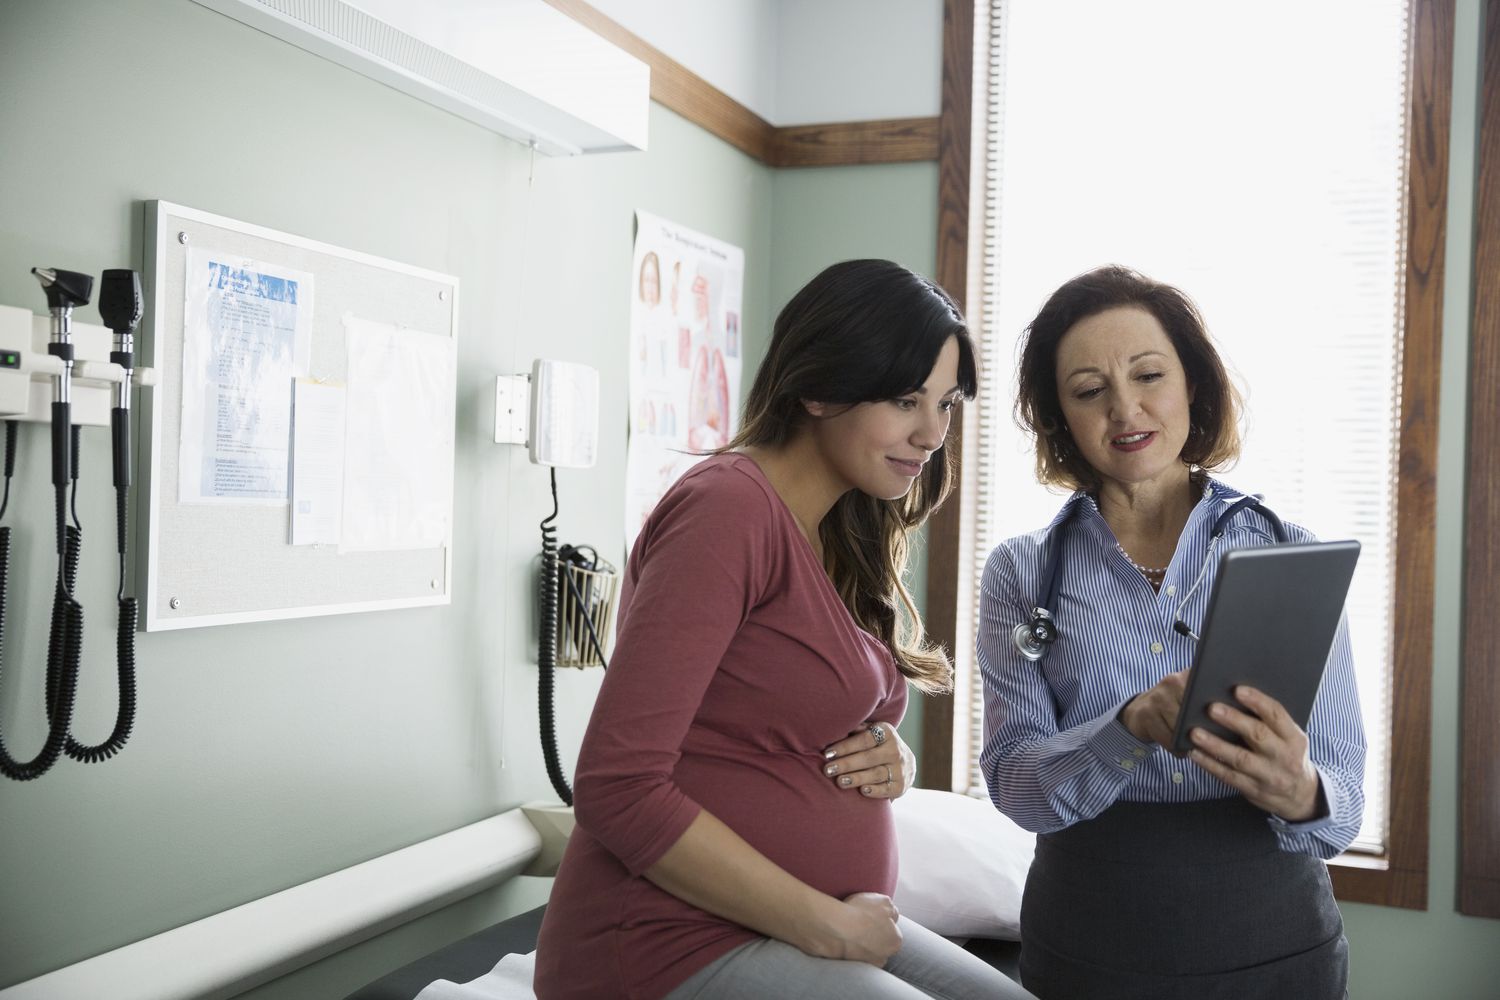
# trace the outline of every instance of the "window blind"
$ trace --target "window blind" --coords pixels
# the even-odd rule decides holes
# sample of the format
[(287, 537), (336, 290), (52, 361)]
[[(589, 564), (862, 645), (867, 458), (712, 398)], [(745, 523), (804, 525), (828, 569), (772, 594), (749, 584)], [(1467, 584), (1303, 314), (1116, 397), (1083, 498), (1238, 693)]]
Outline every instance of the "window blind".
[[(1014, 424), (1015, 373), (1022, 329), (1054, 288), (1078, 273), (1107, 262), (1125, 264), (1183, 289), (1196, 301), (1246, 400), (1241, 462), (1219, 476), (1325, 539), (1354, 537), (1364, 546), (1348, 605), (1367, 738), (1365, 823), (1355, 849), (1381, 853), (1387, 830), (1397, 427), (1400, 379), (1408, 43), (1406, 0), (1273, 1), (1251, 7), (1172, 0), (1121, 4), (1098, 0), (998, 0), (979, 6), (976, 113), (983, 116), (982, 171), (977, 174), (970, 318), (980, 341), (983, 371), (980, 399), (966, 409), (958, 635), (974, 635), (979, 575), (996, 542), (1047, 524), (1063, 498), (1036, 485), (1030, 441)], [(955, 789), (985, 795), (977, 763), (983, 736), (981, 691), (972, 647), (959, 649), (953, 769)]]

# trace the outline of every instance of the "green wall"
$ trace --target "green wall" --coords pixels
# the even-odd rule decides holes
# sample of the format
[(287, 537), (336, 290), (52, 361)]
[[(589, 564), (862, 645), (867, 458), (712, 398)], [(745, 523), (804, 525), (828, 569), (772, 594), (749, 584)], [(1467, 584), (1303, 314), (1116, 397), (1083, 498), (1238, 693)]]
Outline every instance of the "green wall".
[[(751, 364), (762, 354), (768, 321), (772, 172), (658, 106), (652, 106), (650, 153), (535, 160), (521, 146), (185, 0), (5, 0), (0, 18), (0, 302), (41, 311), (45, 303), (28, 269), (37, 264), (89, 271), (142, 264), (142, 201), (159, 198), (460, 277), (454, 601), (452, 606), (145, 634), (139, 637), (140, 710), (132, 742), (118, 758), (92, 767), (66, 760), (34, 783), (0, 782), (0, 988), (530, 801), (553, 798), (537, 744), (532, 573), (538, 522), (550, 509), (546, 471), (528, 464), (523, 450), (491, 443), (493, 380), (545, 357), (591, 362), (602, 370), (602, 457), (594, 470), (559, 472), (562, 541), (590, 541), (618, 565), (623, 559), (625, 365), (634, 209), (648, 210), (746, 249), (745, 327)], [(29, 759), (43, 742), (41, 665), (52, 573), (44, 431), (28, 426), (7, 523), (15, 528), (0, 726), (12, 754)], [(104, 738), (114, 717), (112, 515), (103, 432), (89, 431), (85, 445), (83, 600), (90, 616), (76, 732), (87, 742)], [(413, 956), (534, 902), (547, 885), (525, 880), (477, 897), (260, 991), (264, 997), (337, 996)], [(571, 763), (600, 676), (598, 671), (560, 676), (557, 710), (563, 758)]]

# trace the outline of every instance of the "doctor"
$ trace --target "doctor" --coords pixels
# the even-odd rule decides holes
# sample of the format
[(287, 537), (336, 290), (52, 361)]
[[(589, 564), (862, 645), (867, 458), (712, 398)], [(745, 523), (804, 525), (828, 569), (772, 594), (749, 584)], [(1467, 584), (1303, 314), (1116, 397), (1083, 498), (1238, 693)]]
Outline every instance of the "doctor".
[[(1221, 551), (1276, 541), (1272, 517), (1244, 507), (1227, 519), (1214, 551), (1208, 546), (1217, 521), (1241, 494), (1206, 474), (1238, 456), (1237, 396), (1196, 309), (1182, 292), (1115, 265), (1073, 278), (1052, 295), (1027, 329), (1019, 375), (1018, 418), (1035, 434), (1037, 473), (1043, 483), (1075, 490), (1048, 528), (1005, 541), (989, 557), (983, 576), (977, 651), (985, 689), (984, 774), (998, 809), (1040, 835), (1023, 902), (1021, 971), (1025, 987), (1042, 998), (1343, 997), (1347, 973), (1347, 947), (1324, 861), (1348, 847), (1361, 825), (1364, 743), (1346, 623), (1341, 624), (1306, 732), (1269, 696), (1242, 686), (1235, 705), (1217, 705), (1215, 718), (1246, 740), (1241, 748), (1197, 729), (1188, 760), (1167, 753), (1195, 640), (1173, 629), (1177, 615), (1199, 628)], [(1047, 577), (1059, 566), (1048, 643), (1014, 634), (1047, 599)], [(1288, 524), (1289, 540), (1311, 540), (1309, 532)]]

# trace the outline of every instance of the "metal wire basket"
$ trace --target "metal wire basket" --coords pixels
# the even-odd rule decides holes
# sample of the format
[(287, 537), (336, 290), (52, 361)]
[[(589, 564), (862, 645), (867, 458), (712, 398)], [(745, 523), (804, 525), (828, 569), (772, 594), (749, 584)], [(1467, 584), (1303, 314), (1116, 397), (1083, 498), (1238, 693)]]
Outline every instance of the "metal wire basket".
[(564, 561), (559, 564), (559, 587), (556, 666), (580, 668), (605, 665), (604, 653), (608, 652), (619, 576), (607, 563), (594, 571)]

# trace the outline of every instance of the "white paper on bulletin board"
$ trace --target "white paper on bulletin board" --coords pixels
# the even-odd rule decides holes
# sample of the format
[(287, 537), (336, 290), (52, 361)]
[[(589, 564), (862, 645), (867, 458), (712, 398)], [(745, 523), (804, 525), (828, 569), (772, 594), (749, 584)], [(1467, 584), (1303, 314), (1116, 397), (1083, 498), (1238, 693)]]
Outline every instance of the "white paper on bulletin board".
[(337, 545), (340, 540), (344, 482), (346, 389), (342, 383), (324, 382), (299, 378), (294, 384), (289, 530), (291, 545)]
[(339, 552), (421, 549), (441, 546), (449, 534), (452, 500), (456, 363), (454, 339), (345, 316), (343, 320), (348, 348), (344, 501)]

